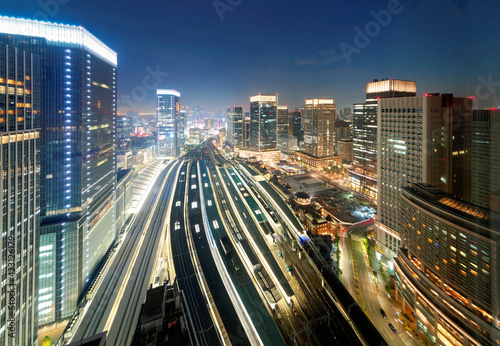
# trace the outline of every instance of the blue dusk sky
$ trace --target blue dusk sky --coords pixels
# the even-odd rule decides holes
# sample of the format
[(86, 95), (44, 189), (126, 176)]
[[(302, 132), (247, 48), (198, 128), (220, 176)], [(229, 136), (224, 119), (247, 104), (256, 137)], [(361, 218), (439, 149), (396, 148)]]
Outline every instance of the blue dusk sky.
[[(120, 111), (155, 112), (155, 87), (176, 89), (182, 93), (182, 105), (200, 105), (211, 111), (225, 110), (230, 105), (242, 105), (248, 110), (249, 96), (259, 93), (279, 93), (279, 104), (300, 107), (306, 98), (334, 98), (339, 110), (365, 100), (365, 84), (375, 78), (416, 80), (418, 94), (434, 92), (452, 93), (458, 96), (476, 96), (476, 107), (498, 107), (500, 103), (500, 54), (498, 17), (500, 2), (496, 0), (455, 0), (326, 1), (198, 0), (141, 0), (70, 0), (10, 1), (2, 0), (1, 15), (46, 20), (59, 23), (81, 25), (118, 53), (118, 90)], [(155, 74), (148, 85), (142, 82), (148, 74)]]

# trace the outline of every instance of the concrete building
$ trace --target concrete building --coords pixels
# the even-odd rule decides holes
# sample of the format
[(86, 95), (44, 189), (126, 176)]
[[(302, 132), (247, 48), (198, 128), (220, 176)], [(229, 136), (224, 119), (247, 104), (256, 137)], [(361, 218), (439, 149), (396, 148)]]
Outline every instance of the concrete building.
[(342, 164), (342, 160), (340, 156), (325, 157), (321, 158), (314, 157), (302, 152), (298, 151), (294, 153), (294, 161), (307, 169), (315, 171), (321, 171), (326, 168), (330, 168), (334, 166), (340, 167)]
[(344, 121), (335, 121), (334, 124), (334, 130), (335, 136), (334, 143), (335, 147), (334, 148), (335, 154), (336, 156), (340, 155), (338, 151), (338, 146), (340, 141), (346, 139), (352, 139), (352, 136), (351, 123)]
[(493, 192), (500, 191), (500, 109), (486, 109), (484, 110), (473, 110), (472, 153), (472, 202), (483, 207), (490, 207), (488, 203), (489, 197)]
[(130, 151), (122, 152), (117, 154), (117, 169), (120, 170), (120, 169), (125, 170), (132, 169), (133, 165), (133, 154), (131, 150)]
[(352, 163), (353, 159), (353, 140), (351, 139), (344, 139), (339, 141), (338, 152), (338, 156), (342, 157), (342, 161), (348, 164)]
[(294, 152), (297, 151), (297, 138), (292, 135), (286, 134), (280, 134), (278, 137), (278, 150), (288, 155), (293, 155)]
[(197, 344), (197, 340), (196, 332), (192, 323), (193, 317), (190, 316), (188, 305), (185, 299), (184, 294), (178, 287), (176, 280), (173, 285), (165, 284), (161, 286), (149, 289), (146, 294), (146, 300), (142, 307), (137, 326), (131, 345), (136, 346), (149, 346), (153, 345), (166, 346), (170, 345), (174, 346), (185, 346)]
[(190, 142), (195, 143), (201, 143), (203, 140), (204, 136), (202, 136), (202, 130), (199, 128), (190, 128), (189, 131), (189, 138)]
[(396, 297), (403, 305), (402, 311), (415, 316), (417, 333), (432, 345), (498, 345), (500, 341), (500, 312), (499, 293), (500, 263), (499, 259), (500, 239), (500, 216), (487, 209), (461, 201), (429, 184), (415, 183), (410, 186), (401, 188), (402, 195), (400, 205), (402, 242), (406, 249), (400, 249), (395, 263)]
[(413, 182), (422, 182), (431, 184), (461, 200), (470, 200), (471, 190), (472, 112), (472, 99), (454, 97), (450, 94), (427, 94), (423, 96), (380, 99), (378, 105), (378, 150), (379, 154), (378, 167), (378, 208), (375, 223), (377, 234), (377, 240), (390, 257), (394, 257), (398, 248), (402, 246), (399, 231), (401, 224), (399, 219), (401, 187)]
[(227, 140), (227, 132), (225, 128), (221, 128), (223, 129), (219, 129), (219, 145), (223, 146), (226, 142)]

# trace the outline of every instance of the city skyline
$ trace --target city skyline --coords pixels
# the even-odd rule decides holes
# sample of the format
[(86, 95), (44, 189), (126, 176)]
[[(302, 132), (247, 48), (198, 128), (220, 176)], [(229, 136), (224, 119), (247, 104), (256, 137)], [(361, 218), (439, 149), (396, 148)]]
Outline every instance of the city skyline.
[[(302, 100), (315, 97), (335, 98), (340, 110), (364, 99), (364, 84), (375, 78), (394, 78), (419, 81), (418, 95), (435, 92), (444, 92), (464, 96), (476, 96), (476, 108), (500, 106), (498, 63), (499, 50), (488, 40), (496, 25), (489, 14), (497, 11), (498, 5), (492, 1), (483, 1), (480, 7), (471, 2), (389, 1), (374, 5), (366, 1), (354, 4), (321, 4), (323, 11), (317, 12), (315, 6), (305, 7), (297, 1), (266, 4), (267, 11), (263, 15), (258, 4), (240, 2), (236, 5), (216, 9), (213, 2), (193, 6), (176, 1), (163, 8), (169, 12), (167, 26), (155, 20), (163, 11), (150, 11), (151, 6), (160, 6), (154, 2), (142, 9), (129, 2), (82, 3), (70, 2), (63, 4), (55, 0), (51, 2), (27, 4), (11, 2), (4, 7), (2, 15), (44, 20), (83, 26), (109, 44), (119, 55), (118, 112), (132, 110), (142, 112), (155, 110), (155, 88), (174, 88), (184, 94), (186, 105), (204, 105), (207, 111), (224, 111), (231, 105), (246, 104), (247, 97), (259, 91), (264, 93), (278, 92), (282, 103), (292, 109), (302, 106)], [(302, 47), (313, 42), (319, 49), (307, 50)], [(472, 18), (482, 18), (481, 25), (472, 23)], [(483, 47), (489, 47), (478, 60), (477, 52), (485, 51)], [(142, 49), (130, 50), (131, 44)], [(331, 12), (343, 14), (332, 18)], [(116, 13), (113, 17), (108, 16), (109, 11)], [(93, 11), (97, 7), (105, 11)], [(210, 93), (205, 91), (210, 84)], [(253, 50), (256, 45), (261, 49)]]
[(220, 0), (198, 3), (119, 0), (90, 1), (42, 0), (31, 3), (8, 3), (0, 14), (0, 150), (2, 206), (0, 329), (0, 345), (72, 345), (98, 339), (110, 345), (290, 345), (500, 345), (500, 257), (500, 194), (498, 180), (500, 113), (500, 49), (493, 44), (497, 27), (492, 15), (500, 10), (500, 2), (465, 0), (395, 0), (348, 3), (281, 1), (272, 3)]

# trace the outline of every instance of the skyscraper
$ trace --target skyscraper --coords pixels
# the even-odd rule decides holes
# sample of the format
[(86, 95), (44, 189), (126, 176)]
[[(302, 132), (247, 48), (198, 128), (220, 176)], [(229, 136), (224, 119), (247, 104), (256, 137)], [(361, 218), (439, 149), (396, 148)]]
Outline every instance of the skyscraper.
[(405, 249), (400, 249), (395, 264), (396, 297), (402, 304), (402, 312), (416, 317), (417, 336), (427, 339), (429, 344), (444, 345), (497, 345), (500, 341), (500, 304), (498, 300), (500, 268), (498, 258), (500, 242), (500, 216), (487, 209), (461, 201), (428, 184), (416, 183), (401, 189), (401, 235)]
[(379, 154), (378, 171), (378, 207), (376, 221), (378, 242), (390, 251), (395, 251), (401, 246), (400, 227), (400, 205), (401, 187), (413, 182), (423, 182), (437, 186), (440, 190), (451, 194), (455, 199), (470, 200), (471, 177), (472, 117), (472, 100), (467, 98), (459, 98), (449, 94), (426, 94), (426, 96), (404, 97), (380, 99), (378, 105), (378, 150)]
[(473, 110), (472, 159), (472, 202), (483, 207), (490, 207), (488, 202), (490, 194), (500, 191), (500, 181), (499, 177), (500, 167), (500, 109)]
[[(0, 307), (0, 345), (34, 345), (37, 338), (38, 316), (38, 308), (39, 214), (39, 174), (40, 134), (38, 126), (40, 114), (40, 62), (37, 56), (27, 51), (0, 42), (0, 158), (1, 166), (0, 185), (2, 193), (2, 205), (0, 223), (2, 231), (1, 245), (2, 255), (0, 261), (2, 276)], [(40, 303), (44, 302), (47, 296), (41, 295)]]
[(335, 105), (333, 99), (306, 99), (304, 122), (304, 152), (308, 155), (312, 156), (316, 158), (333, 157), (334, 155), (334, 138), (335, 134), (334, 130), (335, 116)]
[(278, 138), (280, 134), (288, 134), (289, 124), (289, 117), (288, 106), (277, 106), (277, 134)]
[(274, 150), (277, 148), (277, 112), (278, 94), (258, 94), (260, 95), (250, 97), (250, 146), (257, 151)]
[(180, 110), (179, 120), (178, 127), (177, 136), (177, 140), (179, 151), (179, 155), (183, 154), (185, 150), (185, 145), (187, 134), (187, 111), (185, 110)]
[(366, 102), (354, 104), (353, 125), (353, 169), (350, 173), (350, 185), (354, 190), (375, 198), (377, 197), (377, 100), (385, 98), (391, 98), (409, 96), (416, 96), (416, 82), (410, 81), (388, 79), (384, 79), (380, 81), (376, 79), (366, 85)]
[(352, 131), (350, 125), (350, 123), (345, 121), (335, 121), (334, 124), (334, 134), (335, 132), (334, 147), (335, 155), (341, 155), (339, 154), (338, 153), (338, 147), (341, 140), (348, 139), (352, 139)]
[(297, 110), (296, 110), (292, 112), (291, 119), (292, 124), (291, 129), (291, 131), (289, 131), (289, 135), (290, 134), (297, 138), (298, 144), (297, 142), (297, 146), (300, 142), (303, 142), (303, 140), (302, 119), (301, 112)]
[(180, 135), (179, 131), (180, 113), (180, 99), (181, 95), (178, 91), (171, 89), (157, 89), (157, 153), (158, 157), (171, 157), (175, 158), (179, 156), (180, 152)]
[(41, 71), (41, 115), (40, 119), (41, 137), (40, 259), (39, 292), (43, 299), (39, 306), (39, 324), (43, 325), (69, 317), (75, 311), (80, 294), (91, 282), (94, 275), (115, 237), (116, 131), (116, 78), (117, 54), (81, 26), (64, 25), (5, 17), (0, 17), (0, 40), (33, 52), (40, 57)]
[(227, 124), (228, 128), (227, 135), (227, 140), (232, 148), (241, 148), (243, 145), (243, 107), (239, 106), (231, 106), (227, 111)]

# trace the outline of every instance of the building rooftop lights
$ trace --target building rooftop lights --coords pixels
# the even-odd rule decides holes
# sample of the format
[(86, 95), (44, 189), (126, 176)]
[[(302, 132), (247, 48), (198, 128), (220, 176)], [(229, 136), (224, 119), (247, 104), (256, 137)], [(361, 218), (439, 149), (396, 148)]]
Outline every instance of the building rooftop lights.
[(67, 25), (27, 19), (4, 16), (0, 16), (0, 33), (39, 37), (47, 39), (50, 42), (60, 42), (78, 45), (85, 48), (92, 53), (115, 66), (117, 66), (117, 53), (112, 50), (88, 31), (81, 26)]
[(181, 93), (173, 89), (157, 89), (157, 95), (172, 95), (177, 97), (181, 97)]

